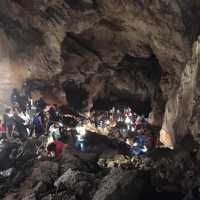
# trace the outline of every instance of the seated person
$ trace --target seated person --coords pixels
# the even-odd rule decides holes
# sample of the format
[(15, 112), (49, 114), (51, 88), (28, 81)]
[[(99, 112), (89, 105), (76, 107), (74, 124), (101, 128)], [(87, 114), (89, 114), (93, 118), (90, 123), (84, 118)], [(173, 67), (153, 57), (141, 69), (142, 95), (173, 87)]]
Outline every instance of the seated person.
[(47, 149), (48, 153), (52, 153), (54, 154), (56, 159), (59, 159), (62, 152), (66, 146), (67, 145), (62, 142), (57, 140), (53, 141), (55, 142), (50, 143), (47, 147)]
[(140, 155), (146, 152), (147, 152), (148, 149), (147, 148), (145, 144), (145, 140), (143, 136), (144, 135), (139, 135), (135, 140), (135, 141), (131, 138), (127, 138), (126, 143), (128, 145), (129, 149), (129, 153), (132, 155)]

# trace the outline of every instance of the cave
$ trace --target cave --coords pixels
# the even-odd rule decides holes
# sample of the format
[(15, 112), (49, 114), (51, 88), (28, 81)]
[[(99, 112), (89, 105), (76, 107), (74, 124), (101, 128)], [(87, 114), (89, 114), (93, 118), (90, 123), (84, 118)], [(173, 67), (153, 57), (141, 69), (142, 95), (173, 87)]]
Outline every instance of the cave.
[[(98, 97), (94, 98), (93, 103), (93, 108), (99, 110), (104, 110), (102, 109), (108, 110), (112, 108), (112, 106), (123, 107), (129, 107), (133, 109), (137, 113), (146, 117), (148, 117), (149, 113), (152, 111), (153, 103), (152, 101), (156, 102), (156, 96), (159, 92), (161, 88), (157, 88), (161, 78), (162, 70), (155, 55), (148, 58), (136, 58), (129, 55), (125, 55), (114, 71), (113, 77), (111, 77), (106, 80), (106, 85), (103, 92), (105, 95), (102, 99), (102, 97), (98, 98)], [(162, 97), (162, 93), (160, 93), (159, 103), (157, 103), (157, 106), (160, 107), (160, 110), (164, 110), (165, 102)]]
[(88, 93), (83, 87), (81, 84), (79, 84), (72, 80), (71, 80), (64, 82), (64, 84), (62, 86), (64, 90), (66, 93), (68, 104), (70, 109), (74, 110), (72, 111), (78, 111), (76, 112), (83, 110), (87, 105)]
[[(200, 160), (200, 125), (199, 121), (200, 109), (200, 53), (199, 0), (154, 1), (144, 0), (127, 1), (117, 0), (0, 0), (0, 7), (0, 119), (4, 122), (0, 126), (0, 199), (5, 200), (9, 199), (24, 200), (28, 199), (49, 200), (65, 199), (76, 200), (115, 200), (122, 199), (147, 200), (150, 196), (155, 199), (199, 200), (199, 178), (200, 172), (198, 168)], [(140, 133), (153, 145), (143, 144), (146, 148), (141, 156), (129, 153)], [(48, 153), (47, 144), (50, 139), (55, 143), (61, 140), (64, 153), (56, 160), (56, 154)], [(50, 128), (53, 124), (60, 134), (59, 139), (50, 135)], [(78, 130), (87, 135), (87, 143), (85, 138), (81, 141)], [(45, 102), (43, 108), (38, 108), (38, 102)], [(86, 152), (82, 152), (81, 148), (88, 145)], [(12, 119), (8, 124), (6, 119), (9, 115)], [(53, 112), (59, 120), (51, 118)], [(14, 88), (19, 91), (19, 95), (13, 92)], [(121, 112), (112, 111), (113, 106)], [(30, 118), (26, 122), (26, 112)], [(18, 98), (24, 100), (19, 103)], [(28, 136), (23, 139), (22, 134)], [(19, 127), (23, 128), (20, 133)]]
[(151, 102), (150, 98), (147, 98), (143, 101), (136, 101), (135, 98), (121, 98), (113, 99), (106, 98), (102, 99), (97, 99), (93, 101), (93, 109), (98, 111), (99, 110), (107, 110), (107, 111), (111, 110), (113, 106), (117, 108), (121, 109), (125, 107), (129, 107), (133, 110), (140, 115), (145, 115), (143, 116), (148, 117), (149, 114), (152, 110), (151, 106)]

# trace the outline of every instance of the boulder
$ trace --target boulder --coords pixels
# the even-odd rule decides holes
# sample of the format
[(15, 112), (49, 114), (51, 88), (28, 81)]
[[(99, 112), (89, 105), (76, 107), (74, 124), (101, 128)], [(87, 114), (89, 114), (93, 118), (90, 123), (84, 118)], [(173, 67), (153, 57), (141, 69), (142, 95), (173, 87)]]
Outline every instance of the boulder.
[(83, 200), (86, 199), (90, 199), (93, 193), (94, 193), (95, 185), (95, 175), (90, 173), (84, 172), (76, 171), (69, 169), (67, 171), (54, 182), (54, 185), (57, 189), (58, 192), (60, 189), (70, 191), (70, 193), (77, 196), (81, 199)]
[(59, 172), (59, 167), (57, 163), (50, 161), (42, 161), (37, 163), (36, 163), (33, 169), (33, 171), (31, 175), (33, 183), (33, 186), (36, 183), (42, 182), (46, 184), (53, 185), (54, 181), (57, 179)]
[(137, 171), (131, 170), (133, 171), (124, 171), (121, 169), (114, 168), (111, 171), (106, 177), (104, 177), (100, 184), (100, 185), (93, 198), (93, 200), (119, 200), (123, 199), (130, 200), (134, 199), (135, 200), (139, 200), (142, 193), (144, 189), (145, 184), (145, 180), (141, 179), (143, 178), (139, 176), (138, 175)]
[(97, 163), (96, 163), (98, 159), (97, 160), (96, 154), (87, 153), (83, 153), (74, 149), (65, 149), (62, 154), (59, 162), (61, 174), (65, 173), (68, 169), (83, 171), (89, 172), (94, 171), (96, 171), (98, 168)]

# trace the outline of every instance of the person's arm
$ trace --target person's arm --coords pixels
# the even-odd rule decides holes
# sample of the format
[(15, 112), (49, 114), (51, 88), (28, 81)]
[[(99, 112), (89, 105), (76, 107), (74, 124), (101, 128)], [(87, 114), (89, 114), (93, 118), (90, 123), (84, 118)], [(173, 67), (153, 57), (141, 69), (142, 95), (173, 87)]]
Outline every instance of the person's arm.
[(148, 149), (147, 148), (145, 144), (143, 147), (143, 151), (142, 149), (143, 152), (147, 152)]
[(139, 145), (138, 144), (136, 141), (134, 144), (133, 142), (133, 145), (134, 147)]

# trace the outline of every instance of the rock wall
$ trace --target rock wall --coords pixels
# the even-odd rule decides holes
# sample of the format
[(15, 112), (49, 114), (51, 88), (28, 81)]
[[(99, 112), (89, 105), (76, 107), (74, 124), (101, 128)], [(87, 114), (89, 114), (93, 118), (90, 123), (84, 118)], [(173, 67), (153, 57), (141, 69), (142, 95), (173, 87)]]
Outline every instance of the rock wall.
[(105, 96), (110, 97), (112, 92), (130, 95), (142, 99), (147, 97), (151, 99), (153, 112), (158, 113), (165, 113), (162, 128), (169, 136), (173, 144), (190, 131), (195, 135), (199, 132), (198, 118), (199, 102), (199, 65), (197, 61), (198, 57), (196, 43), (200, 28), (198, 23), (200, 16), (199, 12), (200, 4), (198, 0), (176, 0), (172, 1), (166, 0), (134, 0), (48, 0), (29, 1), (21, 0), (2, 0), (0, 4), (0, 14), (1, 42), (1, 59), (3, 63), (1, 73), (3, 72), (1, 89), (4, 102), (8, 95), (3, 91), (8, 91), (15, 85), (20, 85), (22, 80), (29, 78), (44, 81), (50, 84), (56, 80), (61, 86), (69, 80), (74, 80), (77, 84), (81, 84), (83, 89), (89, 94), (86, 100), (88, 108), (92, 107), (93, 100)]

